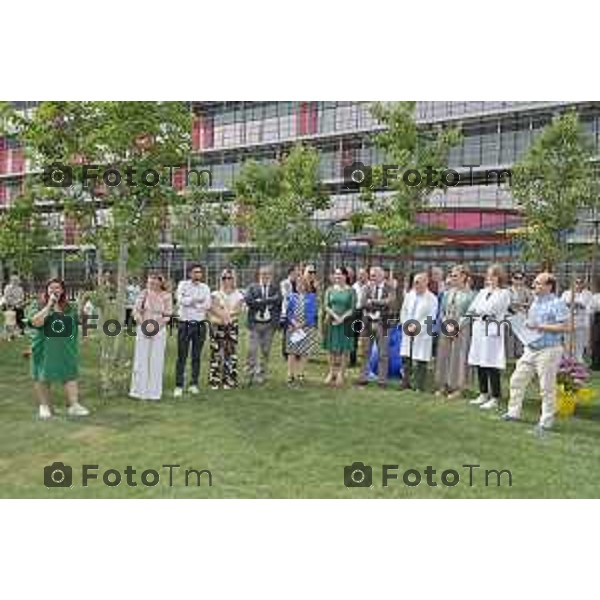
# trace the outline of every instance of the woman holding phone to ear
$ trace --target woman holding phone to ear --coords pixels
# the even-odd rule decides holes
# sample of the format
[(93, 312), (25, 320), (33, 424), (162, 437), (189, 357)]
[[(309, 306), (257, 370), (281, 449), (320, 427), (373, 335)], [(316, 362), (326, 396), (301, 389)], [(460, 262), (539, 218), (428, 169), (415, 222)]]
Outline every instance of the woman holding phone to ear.
[(50, 419), (53, 415), (49, 394), (49, 387), (52, 382), (63, 383), (68, 407), (67, 415), (73, 417), (87, 416), (90, 412), (79, 403), (78, 377), (79, 373), (79, 352), (78, 333), (79, 317), (76, 305), (67, 301), (64, 283), (58, 279), (52, 279), (47, 284), (44, 292), (38, 302), (34, 301), (29, 309), (27, 323), (32, 330), (32, 377), (34, 381), (34, 387), (39, 403), (39, 418), (43, 420)]

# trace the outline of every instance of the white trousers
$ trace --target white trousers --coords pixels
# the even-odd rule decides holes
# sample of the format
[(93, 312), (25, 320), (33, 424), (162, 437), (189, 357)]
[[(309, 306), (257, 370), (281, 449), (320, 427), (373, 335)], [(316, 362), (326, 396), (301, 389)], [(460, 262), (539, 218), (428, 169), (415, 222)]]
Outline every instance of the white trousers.
[(562, 345), (536, 350), (525, 348), (523, 356), (518, 360), (510, 381), (510, 398), (508, 406), (508, 412), (511, 417), (520, 418), (526, 389), (533, 376), (537, 374), (539, 380), (541, 399), (541, 414), (539, 424), (543, 427), (548, 428), (552, 426), (556, 409), (556, 379), (559, 365), (563, 352)]
[(130, 396), (141, 399), (160, 400), (162, 393), (165, 349), (167, 338), (166, 328), (162, 327), (154, 337), (145, 337), (138, 327), (136, 336), (133, 368), (130, 392)]

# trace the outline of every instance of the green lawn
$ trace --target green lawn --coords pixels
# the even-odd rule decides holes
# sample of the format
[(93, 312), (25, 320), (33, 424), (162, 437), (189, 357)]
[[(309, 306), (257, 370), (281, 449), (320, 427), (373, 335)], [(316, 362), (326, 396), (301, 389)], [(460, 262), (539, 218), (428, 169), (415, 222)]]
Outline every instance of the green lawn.
[[(401, 392), (395, 387), (382, 391), (375, 387), (332, 390), (321, 385), (324, 362), (312, 364), (308, 385), (302, 390), (287, 389), (277, 338), (273, 351), (274, 379), (264, 387), (222, 392), (204, 391), (200, 399), (187, 396), (175, 402), (170, 394), (173, 384), (174, 339), (169, 340), (166, 394), (160, 403), (139, 403), (125, 397), (108, 401), (100, 398), (95, 373), (97, 362), (95, 343), (87, 341), (83, 353), (82, 402), (94, 412), (87, 419), (66, 420), (59, 388), (53, 390), (61, 415), (49, 423), (37, 421), (27, 359), (21, 357), (26, 341), (0, 342), (0, 497), (73, 498), (207, 497), (212, 498), (389, 498), (600, 497), (598, 466), (600, 459), (600, 400), (569, 421), (560, 421), (555, 432), (541, 441), (528, 434), (539, 407), (533, 388), (526, 412), (527, 423), (500, 423), (496, 413), (487, 415), (463, 401), (443, 402), (429, 395)], [(123, 472), (128, 464), (137, 470), (138, 487), (129, 487), (124, 479), (118, 487), (106, 487), (99, 479), (81, 487), (81, 464), (99, 464), (100, 472), (113, 467)], [(74, 487), (46, 489), (43, 482), (43, 467), (58, 460), (73, 466)], [(356, 460), (373, 465), (373, 486), (369, 488), (345, 488), (342, 468)], [(182, 473), (176, 474), (171, 488), (163, 464), (180, 464), (183, 469), (211, 469), (212, 488), (205, 475), (199, 488), (193, 477), (186, 488)], [(399, 464), (399, 478), (386, 487), (381, 486), (381, 464)], [(504, 476), (500, 488), (493, 476), (485, 487), (484, 469), (509, 469), (512, 473), (512, 488)], [(140, 485), (140, 471), (153, 468), (161, 472), (161, 482), (153, 488)], [(402, 472), (412, 468), (420, 469), (424, 478), (417, 488), (402, 484)], [(441, 485), (440, 473), (447, 468), (459, 471), (461, 480), (454, 488)], [(427, 486), (424, 471), (429, 464), (437, 471), (438, 487)], [(472, 488), (464, 464), (480, 464)], [(202, 377), (206, 380), (204, 359)]]

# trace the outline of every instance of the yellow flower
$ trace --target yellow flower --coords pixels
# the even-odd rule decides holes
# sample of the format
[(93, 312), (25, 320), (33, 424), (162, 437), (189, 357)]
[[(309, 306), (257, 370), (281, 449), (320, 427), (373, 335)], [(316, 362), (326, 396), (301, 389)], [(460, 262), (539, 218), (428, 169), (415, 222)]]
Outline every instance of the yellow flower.
[(583, 388), (577, 391), (577, 402), (586, 405), (590, 404), (595, 395), (594, 390), (587, 388)]
[(572, 416), (575, 410), (576, 404), (576, 397), (573, 392), (565, 391), (563, 387), (563, 389), (559, 389), (557, 396), (557, 411), (560, 417), (567, 417)]

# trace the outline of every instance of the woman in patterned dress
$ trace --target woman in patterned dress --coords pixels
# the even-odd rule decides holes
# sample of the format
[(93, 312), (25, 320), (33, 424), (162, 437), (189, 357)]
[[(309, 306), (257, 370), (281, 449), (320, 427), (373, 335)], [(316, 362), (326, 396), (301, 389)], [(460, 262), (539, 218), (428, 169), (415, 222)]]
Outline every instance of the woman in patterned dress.
[(289, 294), (287, 298), (286, 325), (286, 351), (288, 355), (288, 385), (293, 385), (296, 381), (303, 384), (305, 377), (305, 369), (307, 360), (315, 351), (318, 346), (318, 332), (317, 328), (318, 308), (317, 292), (313, 290), (308, 279), (300, 276), (296, 282), (296, 292)]
[(244, 296), (236, 287), (236, 280), (234, 270), (226, 269), (221, 273), (220, 289), (212, 293), (212, 302), (209, 317), (211, 323), (209, 384), (213, 390), (221, 388), (226, 389), (236, 388), (238, 384), (237, 357), (237, 347), (239, 336), (238, 317), (242, 309)]

